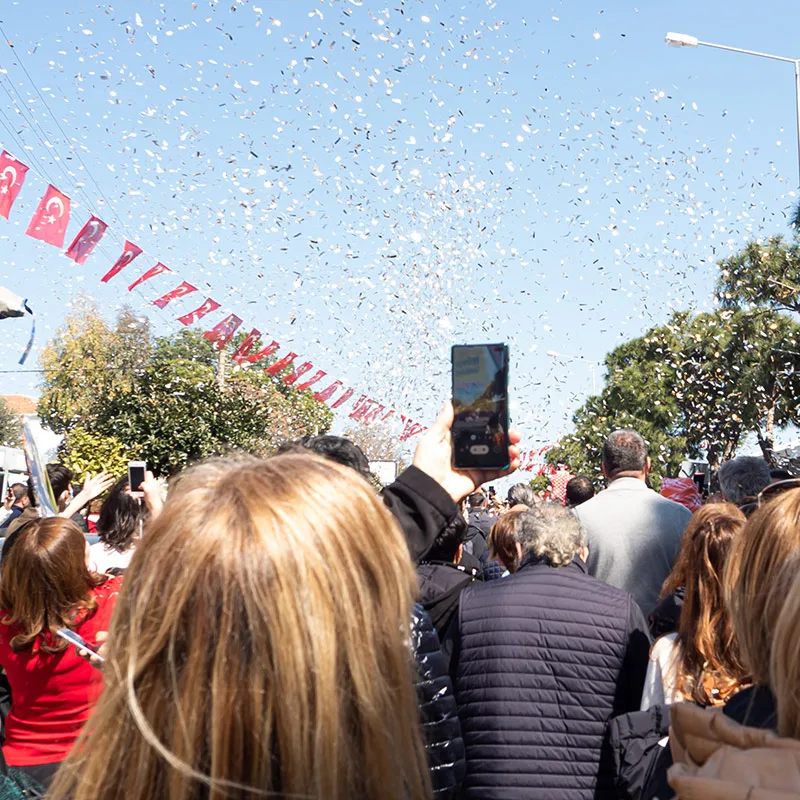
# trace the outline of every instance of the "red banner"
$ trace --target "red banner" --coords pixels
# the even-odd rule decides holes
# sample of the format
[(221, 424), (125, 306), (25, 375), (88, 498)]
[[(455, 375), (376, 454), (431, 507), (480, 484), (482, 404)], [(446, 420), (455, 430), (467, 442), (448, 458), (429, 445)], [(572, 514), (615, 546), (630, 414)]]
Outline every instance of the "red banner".
[(179, 286), (153, 301), (153, 304), (159, 308), (163, 309), (172, 301), (197, 291), (197, 288), (186, 281), (183, 281)]
[(249, 363), (255, 363), (274, 354), (280, 348), (280, 344), (276, 341), (272, 341), (271, 343), (252, 355), (241, 356), (236, 359), (239, 363), (246, 361)]
[(116, 275), (142, 253), (142, 249), (136, 245), (126, 240), (123, 252), (119, 257), (112, 267), (101, 279), (102, 282), (107, 282)]
[(325, 402), (333, 396), (343, 384), (341, 380), (335, 380), (330, 386), (314, 395), (314, 399), (320, 402)]
[(290, 351), (287, 355), (280, 359), (274, 364), (266, 368), (265, 373), (272, 375), (276, 375), (289, 366), (297, 356), (297, 354)]
[(296, 386), (297, 391), (303, 391), (307, 389), (327, 375), (326, 371), (318, 370), (311, 378)]
[(355, 405), (353, 411), (349, 414), (350, 418), (368, 425), (375, 421), (380, 414), (385, 410), (385, 406), (377, 403), (377, 401), (368, 398), (362, 395), (360, 399)]
[(92, 215), (89, 220), (83, 227), (66, 252), (65, 255), (79, 264), (84, 264), (87, 258), (104, 234), (108, 226), (104, 221)]
[(303, 375), (313, 369), (313, 364), (310, 362), (304, 362), (303, 364), (296, 368), (288, 375), (283, 378), (283, 382), (287, 385), (292, 385)]
[(233, 314), (231, 314), (211, 329), (202, 335), (214, 345), (214, 349), (221, 350), (232, 338), (235, 332), (242, 323), (242, 319)]
[(349, 400), (354, 393), (354, 389), (348, 388), (342, 396), (336, 402), (331, 405), (331, 408), (335, 408), (339, 407)]
[(32, 218), (26, 231), (27, 235), (55, 246), (62, 248), (70, 215), (70, 198), (65, 195), (51, 185), (49, 185)]
[(220, 304), (211, 298), (207, 298), (205, 302), (196, 309), (178, 318), (178, 320), (183, 326), (188, 326), (193, 324), (206, 315), (220, 308)]
[(171, 270), (160, 262), (152, 267), (135, 280), (132, 284), (128, 286), (128, 291), (131, 291), (144, 282), (162, 273), (171, 272)]
[(414, 436), (427, 430), (427, 427), (413, 421), (401, 415), (401, 420), (404, 424), (404, 428), (399, 438), (400, 441), (405, 441)]
[(247, 355), (258, 340), (261, 334), (258, 329), (252, 329), (251, 331), (240, 344), (232, 356), (232, 359), (237, 363), (242, 363)]
[(11, 156), (4, 150), (0, 156), (0, 215), (8, 220), (10, 211), (24, 182), (28, 167)]

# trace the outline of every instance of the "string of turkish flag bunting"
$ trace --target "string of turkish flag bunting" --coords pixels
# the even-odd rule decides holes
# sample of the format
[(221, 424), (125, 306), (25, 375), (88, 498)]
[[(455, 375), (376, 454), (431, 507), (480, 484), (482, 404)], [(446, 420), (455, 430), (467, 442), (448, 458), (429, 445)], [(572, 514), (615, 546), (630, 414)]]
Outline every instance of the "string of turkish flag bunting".
[[(39, 203), (26, 231), (27, 235), (57, 247), (63, 247), (71, 209), (70, 198), (49, 184), (47, 190)], [(291, 369), (281, 380), (301, 392), (322, 383), (327, 374), (307, 360), (296, 367), (297, 353), (291, 351), (266, 366), (266, 372), (275, 376)], [(25, 180), (28, 167), (4, 150), (0, 156), (0, 215), (7, 219)], [(107, 224), (92, 214), (64, 253), (80, 265), (85, 262), (107, 230)], [(231, 356), (237, 364), (252, 364), (275, 356), (282, 347), (276, 340), (256, 350), (262, 333), (254, 327)], [(397, 412), (365, 394), (360, 394), (350, 410), (349, 417), (366, 425), (389, 420)], [(350, 402), (355, 394), (355, 388), (345, 386), (342, 380), (334, 380), (313, 395), (316, 400), (336, 409)], [(236, 315), (230, 313), (223, 320), (203, 333), (218, 351), (228, 344), (244, 321)], [(123, 251), (101, 281), (108, 283), (142, 254), (144, 250), (126, 239)], [(194, 325), (207, 315), (220, 309), (221, 304), (208, 296), (196, 309), (176, 318), (184, 326)], [(175, 288), (153, 301), (153, 305), (163, 310), (173, 301), (198, 291), (197, 287), (184, 280)], [(173, 271), (159, 261), (129, 284), (129, 292), (158, 275)], [(401, 442), (424, 431), (427, 427), (399, 414), (403, 429), (399, 436)]]

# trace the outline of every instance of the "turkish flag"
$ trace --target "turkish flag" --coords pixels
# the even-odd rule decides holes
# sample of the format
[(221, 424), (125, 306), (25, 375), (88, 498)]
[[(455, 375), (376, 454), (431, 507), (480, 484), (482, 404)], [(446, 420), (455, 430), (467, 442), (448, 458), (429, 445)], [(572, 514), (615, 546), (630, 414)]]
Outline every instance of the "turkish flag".
[(162, 309), (172, 301), (196, 291), (198, 291), (196, 287), (184, 281), (179, 286), (163, 295), (163, 296), (153, 301), (153, 306), (154, 305)]
[(0, 156), (0, 215), (7, 219), (9, 218), (9, 213), (24, 182), (28, 167), (11, 156), (4, 150)]
[(215, 326), (210, 330), (205, 332), (203, 336), (211, 342), (216, 350), (221, 350), (231, 340), (239, 326), (242, 324), (243, 320), (234, 314), (231, 314)]
[(51, 185), (49, 185), (32, 218), (26, 231), (27, 235), (55, 246), (62, 248), (70, 215), (70, 198)]
[(84, 264), (87, 258), (104, 234), (107, 228), (107, 224), (100, 219), (92, 215), (89, 220), (83, 227), (67, 250), (65, 255), (79, 264)]
[(136, 257), (142, 253), (142, 249), (136, 245), (126, 240), (123, 252), (119, 257), (112, 267), (101, 279), (102, 282), (107, 282), (133, 261)]
[(220, 308), (220, 304), (211, 298), (207, 298), (205, 302), (196, 309), (178, 318), (178, 321), (185, 326), (188, 326), (196, 322), (206, 315)]
[(172, 271), (160, 262), (144, 273), (138, 278), (128, 287), (128, 291), (131, 291), (142, 283), (157, 275)]

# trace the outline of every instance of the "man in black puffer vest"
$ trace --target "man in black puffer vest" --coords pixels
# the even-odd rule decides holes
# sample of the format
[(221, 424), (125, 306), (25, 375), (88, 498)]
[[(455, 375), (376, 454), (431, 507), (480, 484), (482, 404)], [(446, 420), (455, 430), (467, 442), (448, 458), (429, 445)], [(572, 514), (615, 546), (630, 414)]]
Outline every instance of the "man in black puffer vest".
[(521, 562), (518, 571), (509, 578), (466, 589), (460, 598), (456, 694), (467, 756), (467, 774), (464, 785), (465, 800), (615, 800), (613, 757), (606, 732), (610, 718), (639, 708), (647, 666), (650, 641), (644, 616), (629, 594), (587, 575), (585, 538), (577, 518), (558, 505), (547, 505), (521, 516), (517, 536)]

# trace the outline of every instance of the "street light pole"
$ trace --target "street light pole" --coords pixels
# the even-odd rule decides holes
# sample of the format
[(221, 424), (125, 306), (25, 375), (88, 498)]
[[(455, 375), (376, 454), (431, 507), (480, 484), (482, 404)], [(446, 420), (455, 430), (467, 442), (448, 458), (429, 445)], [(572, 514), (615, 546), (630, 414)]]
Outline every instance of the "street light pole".
[(670, 32), (666, 34), (665, 41), (667, 45), (677, 47), (696, 47), (701, 46), (759, 57), (793, 64), (795, 73), (795, 83), (797, 130), (798, 164), (799, 175), (800, 179), (800, 59), (794, 59), (756, 51), (739, 48), (702, 41), (691, 35)]

